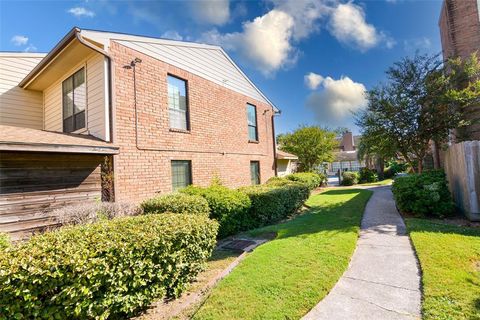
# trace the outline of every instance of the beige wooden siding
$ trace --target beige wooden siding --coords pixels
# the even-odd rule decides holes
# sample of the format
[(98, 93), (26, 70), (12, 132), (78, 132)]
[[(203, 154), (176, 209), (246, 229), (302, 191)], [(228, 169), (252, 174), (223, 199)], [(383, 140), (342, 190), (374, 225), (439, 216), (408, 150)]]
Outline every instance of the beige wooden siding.
[(83, 133), (87, 133), (104, 140), (109, 140), (108, 119), (108, 106), (106, 102), (105, 59), (102, 54), (94, 53), (78, 64), (66, 72), (64, 76), (44, 91), (45, 115), (45, 130), (57, 131), (61, 132), (63, 130), (62, 117), (62, 82), (78, 70), (84, 66), (86, 75), (87, 99), (86, 120), (86, 130), (79, 130)]
[(18, 84), (38, 63), (46, 54), (18, 53), (0, 53), (0, 124), (5, 125), (25, 127), (37, 129), (42, 129), (43, 118), (42, 97), (42, 93), (39, 92), (21, 89)]

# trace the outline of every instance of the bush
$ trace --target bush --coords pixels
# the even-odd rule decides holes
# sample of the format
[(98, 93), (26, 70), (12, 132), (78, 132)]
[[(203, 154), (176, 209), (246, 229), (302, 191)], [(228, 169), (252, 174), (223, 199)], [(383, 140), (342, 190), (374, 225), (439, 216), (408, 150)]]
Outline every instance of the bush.
[(8, 234), (1, 232), (0, 233), (0, 250), (3, 250), (9, 247), (10, 245), (9, 237)]
[(291, 174), (286, 176), (286, 179), (293, 181), (300, 182), (306, 184), (309, 188), (311, 190), (315, 189), (321, 185), (323, 181), (326, 181), (326, 176), (315, 173), (307, 172), (300, 172), (302, 173), (297, 173)]
[(112, 219), (116, 217), (131, 216), (140, 214), (141, 210), (137, 205), (126, 202), (88, 202), (86, 203), (82, 203), (66, 206), (52, 211), (52, 213), (61, 224), (68, 225), (74, 225), (92, 223), (104, 219)]
[(156, 213), (164, 213), (166, 212), (184, 214), (193, 214), (209, 216), (210, 211), (208, 203), (202, 196), (196, 195), (192, 195), (181, 193), (176, 193), (172, 194), (162, 195), (147, 200), (142, 203), (141, 206), (145, 214)]
[(376, 170), (364, 167), (360, 169), (358, 179), (359, 183), (370, 183), (378, 181), (378, 177), (376, 171)]
[(396, 203), (400, 211), (407, 213), (414, 214), (418, 216), (430, 216), (443, 217), (452, 213), (454, 209), (454, 205), (448, 188), (446, 178), (444, 172), (437, 170), (435, 171), (425, 172), (421, 174), (415, 174), (396, 178), (393, 184), (392, 189)]
[(341, 184), (344, 186), (350, 186), (354, 185), (358, 183), (359, 174), (356, 172), (348, 171), (346, 171), (342, 173), (342, 180)]
[(226, 187), (218, 185), (213, 185), (206, 188), (195, 186), (189, 186), (181, 190), (182, 193), (193, 195), (199, 195), (205, 198), (208, 203), (210, 210), (210, 218), (217, 220), (220, 225), (218, 237), (221, 238), (234, 234), (245, 228), (248, 211), (251, 205), (251, 201), (247, 195), (239, 191), (230, 189)]
[(285, 218), (294, 213), (300, 208), (309, 197), (310, 191), (306, 184), (290, 181), (286, 179), (275, 179), (269, 181), (266, 185), (262, 185), (246, 187), (239, 189), (248, 195), (252, 203), (247, 221), (249, 221), (248, 228), (258, 227), (269, 223), (278, 221)]
[(187, 283), (193, 279), (204, 266), (214, 247), (218, 224), (204, 216), (194, 215), (162, 214), (120, 218), (87, 225), (66, 227), (55, 231), (32, 237), (28, 242), (6, 250), (0, 258), (0, 314), (7, 319), (93, 319), (125, 319), (162, 296), (176, 297), (184, 290)]

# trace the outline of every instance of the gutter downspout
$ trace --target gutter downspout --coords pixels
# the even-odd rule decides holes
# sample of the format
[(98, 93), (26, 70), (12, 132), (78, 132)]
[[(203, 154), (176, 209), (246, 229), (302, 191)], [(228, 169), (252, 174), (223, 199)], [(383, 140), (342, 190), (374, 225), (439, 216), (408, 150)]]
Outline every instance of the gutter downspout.
[[(109, 120), (108, 118), (109, 132), (109, 142), (112, 143), (114, 142), (113, 117), (113, 107), (112, 70), (112, 59), (110, 55), (105, 51), (89, 43), (83, 39), (80, 33), (81, 29), (75, 28), (75, 36), (78, 41), (83, 45), (103, 55), (107, 59), (108, 85), (107, 92), (108, 90), (108, 112)], [(110, 201), (115, 201), (116, 195), (116, 188), (115, 169), (116, 165), (115, 162), (115, 158), (112, 154), (111, 158), (113, 175), (112, 193), (111, 196)]]
[(272, 136), (273, 148), (274, 166), (275, 176), (278, 176), (278, 171), (276, 159), (277, 155), (276, 143), (275, 126), (274, 121), (274, 117), (281, 114), (281, 111), (279, 110), (277, 111), (272, 108), (273, 110), (273, 114), (271, 118), (272, 130)]

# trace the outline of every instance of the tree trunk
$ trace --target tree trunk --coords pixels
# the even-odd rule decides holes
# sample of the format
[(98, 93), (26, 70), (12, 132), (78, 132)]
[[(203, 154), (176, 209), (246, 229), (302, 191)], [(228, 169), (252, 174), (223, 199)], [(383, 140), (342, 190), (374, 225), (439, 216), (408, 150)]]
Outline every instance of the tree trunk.
[(423, 156), (422, 158), (418, 158), (418, 174), (421, 174), (423, 170)]
[(440, 161), (440, 156), (439, 143), (436, 141), (434, 141), (433, 144), (433, 155), (434, 169), (439, 169), (441, 168)]
[(377, 175), (380, 181), (384, 179), (384, 159), (381, 157), (377, 157), (375, 167), (376, 167)]

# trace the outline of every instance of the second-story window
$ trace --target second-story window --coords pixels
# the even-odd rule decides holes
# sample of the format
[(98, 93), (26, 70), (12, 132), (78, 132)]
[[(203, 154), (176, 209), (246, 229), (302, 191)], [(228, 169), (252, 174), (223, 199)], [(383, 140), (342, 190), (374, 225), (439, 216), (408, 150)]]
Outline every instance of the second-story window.
[(170, 124), (170, 128), (176, 129), (189, 130), (188, 117), (187, 92), (187, 85), (186, 81), (170, 75), (169, 74), (167, 78), (168, 84), (168, 101)]
[(249, 141), (258, 141), (257, 119), (256, 108), (256, 106), (249, 104), (247, 104), (247, 115), (248, 129), (248, 133)]
[(84, 67), (62, 82), (63, 127), (63, 132), (73, 132), (85, 127), (86, 92), (85, 77)]

